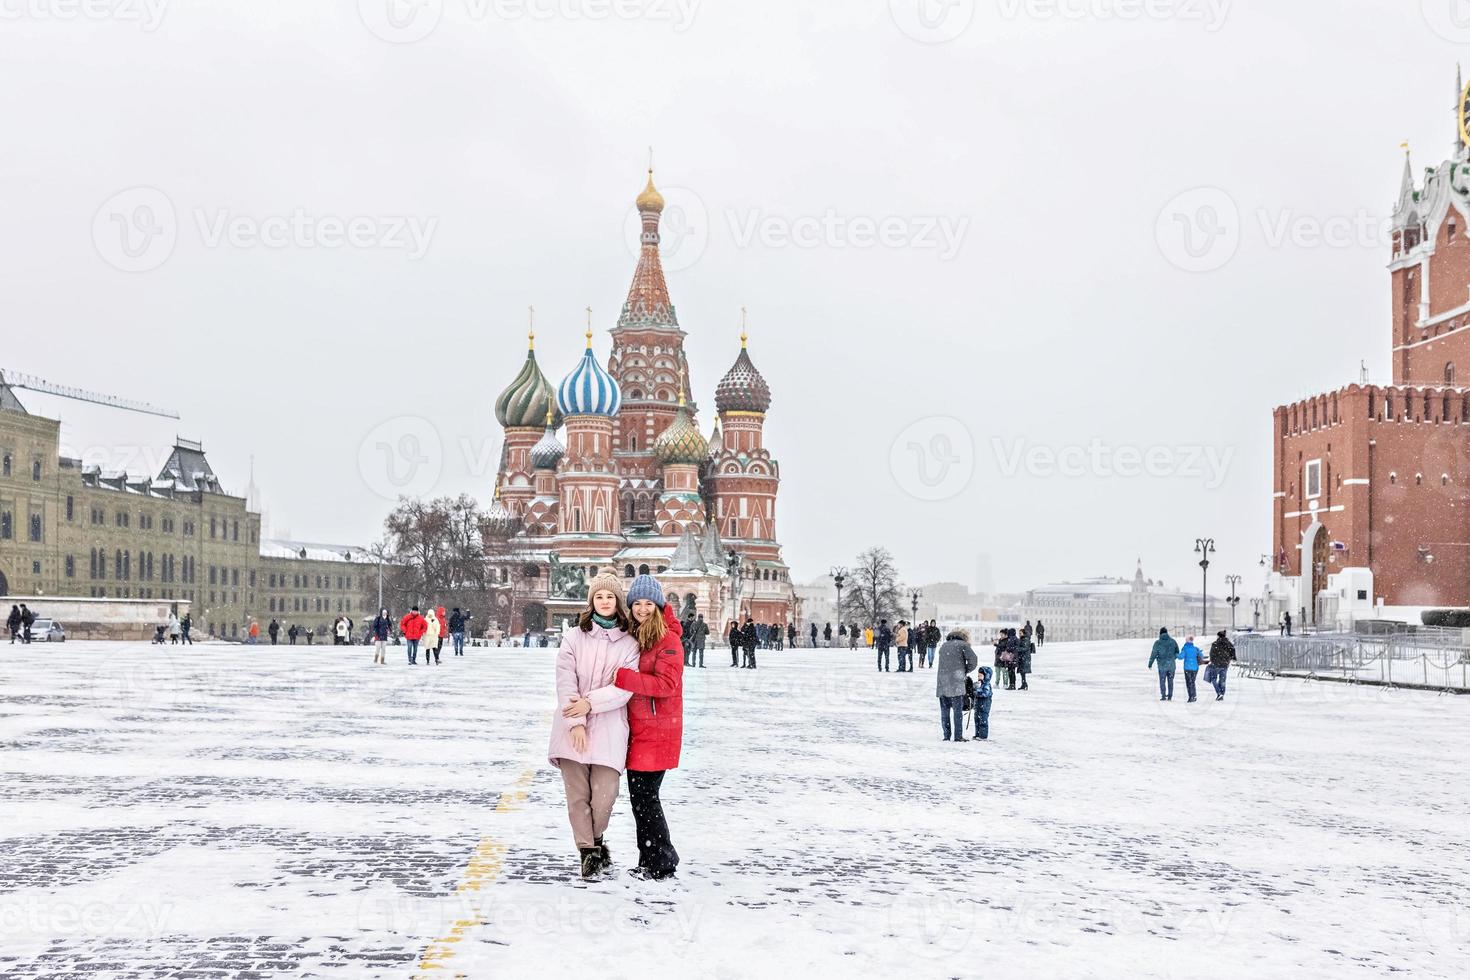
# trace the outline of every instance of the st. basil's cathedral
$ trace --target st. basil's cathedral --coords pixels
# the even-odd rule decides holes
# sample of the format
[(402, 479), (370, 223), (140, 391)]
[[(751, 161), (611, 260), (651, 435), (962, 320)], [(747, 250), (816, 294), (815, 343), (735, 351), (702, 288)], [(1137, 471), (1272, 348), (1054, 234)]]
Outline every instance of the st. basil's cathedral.
[(713, 630), (724, 630), (733, 615), (779, 625), (794, 622), (794, 592), (777, 538), (776, 509), (781, 470), (762, 442), (772, 392), (751, 359), (743, 326), (739, 354), (714, 391), (717, 420), (708, 439), (699, 430), (696, 404), (688, 398), (685, 336), (670, 298), (660, 256), (660, 222), (665, 203), (650, 172), (636, 203), (641, 222), (640, 253), (627, 298), (611, 334), (612, 348), (605, 368), (597, 359), (589, 322), (584, 355), (554, 388), (537, 363), (534, 329), (523, 366), (494, 404), (505, 439), (489, 518), (491, 550), (501, 550), (495, 600), (501, 624), (518, 633), (563, 624), (585, 607), (588, 581), (609, 566), (628, 578), (643, 572), (655, 574), (682, 614), (702, 613)]

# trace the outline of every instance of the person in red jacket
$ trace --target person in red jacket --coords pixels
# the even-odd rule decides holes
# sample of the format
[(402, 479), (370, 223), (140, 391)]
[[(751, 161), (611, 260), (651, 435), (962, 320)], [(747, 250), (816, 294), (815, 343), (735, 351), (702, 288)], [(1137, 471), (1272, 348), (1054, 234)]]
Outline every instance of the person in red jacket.
[[(400, 631), (405, 640), (409, 664), (416, 664), (416, 659), (419, 642), (427, 630), (427, 620), (421, 615), (416, 604), (400, 621)], [(429, 656), (427, 650), (424, 655)]]
[(630, 870), (630, 875), (650, 880), (662, 880), (674, 876), (680, 858), (672, 843), (659, 794), (665, 773), (678, 765), (682, 741), (682, 627), (672, 609), (665, 602), (661, 588), (651, 576), (639, 575), (629, 588), (628, 599), (640, 653), (639, 670), (619, 669), (615, 679), (616, 687), (633, 693), (628, 705), (630, 736), (627, 771), (630, 798), (636, 825), (640, 858), (638, 867)]

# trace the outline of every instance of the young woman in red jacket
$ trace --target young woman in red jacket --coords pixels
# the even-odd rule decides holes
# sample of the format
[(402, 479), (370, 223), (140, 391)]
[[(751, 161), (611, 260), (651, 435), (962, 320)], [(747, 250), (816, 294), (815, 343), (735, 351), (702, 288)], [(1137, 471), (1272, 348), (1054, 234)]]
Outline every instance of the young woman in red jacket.
[(615, 678), (616, 687), (632, 693), (628, 708), (630, 739), (627, 767), (629, 791), (638, 836), (639, 866), (629, 871), (632, 876), (661, 881), (674, 875), (680, 858), (672, 843), (659, 792), (666, 770), (677, 768), (682, 740), (682, 628), (673, 610), (665, 602), (660, 585), (649, 575), (637, 576), (627, 594), (640, 654), (638, 670), (620, 669)]

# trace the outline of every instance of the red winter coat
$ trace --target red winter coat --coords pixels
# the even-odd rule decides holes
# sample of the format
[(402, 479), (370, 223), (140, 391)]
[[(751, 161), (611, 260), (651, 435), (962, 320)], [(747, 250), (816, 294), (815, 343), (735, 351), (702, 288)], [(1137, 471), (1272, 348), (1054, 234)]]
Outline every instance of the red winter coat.
[(411, 612), (402, 618), (399, 625), (401, 633), (406, 640), (419, 641), (424, 635), (427, 629), (427, 620), (417, 612)]
[(631, 735), (626, 768), (634, 771), (655, 772), (677, 768), (682, 744), (682, 675), (684, 663), (681, 641), (682, 628), (669, 603), (663, 611), (667, 631), (659, 644), (649, 651), (640, 651), (639, 670), (619, 669), (615, 679), (616, 687), (633, 693), (627, 707)]

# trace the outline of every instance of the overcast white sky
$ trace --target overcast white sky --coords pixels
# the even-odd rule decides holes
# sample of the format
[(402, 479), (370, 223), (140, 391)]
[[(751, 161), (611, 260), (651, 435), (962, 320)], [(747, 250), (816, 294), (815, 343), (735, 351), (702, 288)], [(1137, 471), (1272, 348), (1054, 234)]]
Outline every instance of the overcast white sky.
[[(1194, 538), (1215, 537), (1218, 571), (1259, 583), (1258, 555), (1270, 549), (1270, 411), (1274, 405), (1355, 379), (1362, 358), (1376, 380), (1388, 379), (1388, 253), (1375, 229), (1396, 199), (1405, 138), (1421, 171), (1450, 150), (1455, 62), (1470, 39), (1452, 0), (1358, 0), (1332, 4), (1267, 0), (922, 0), (654, 0), (574, 0), (258, 1), (100, 0), (79, 16), (70, 0), (0, 0), (0, 81), (6, 94), (0, 263), (6, 305), (0, 366), (176, 408), (181, 423), (84, 409), (22, 394), (35, 410), (66, 410), (75, 447), (165, 446), (175, 431), (202, 440), (228, 488), (244, 492), (250, 455), (275, 528), (311, 540), (365, 542), (377, 536), (393, 485), (379, 443), (431, 462), (393, 471), (408, 490), (490, 496), (499, 443), (492, 402), (523, 359), (527, 305), (536, 305), (542, 364), (554, 381), (574, 365), (591, 305), (602, 357), (634, 265), (626, 224), (651, 144), (669, 205), (668, 263), (706, 430), (715, 383), (737, 354), (740, 306), (749, 307), (752, 355), (775, 391), (766, 440), (784, 467), (779, 532), (797, 578), (812, 577), (873, 543), (891, 546), (907, 579), (976, 581), (979, 554), (991, 554), (996, 586), (1014, 590), (1073, 575), (1130, 574), (1135, 556), (1158, 578), (1195, 581)], [(261, 242), (297, 213), (312, 223), (283, 242)], [(1126, 450), (1153, 451), (1152, 474), (1134, 474)], [(357, 244), (334, 246), (348, 218)]]

